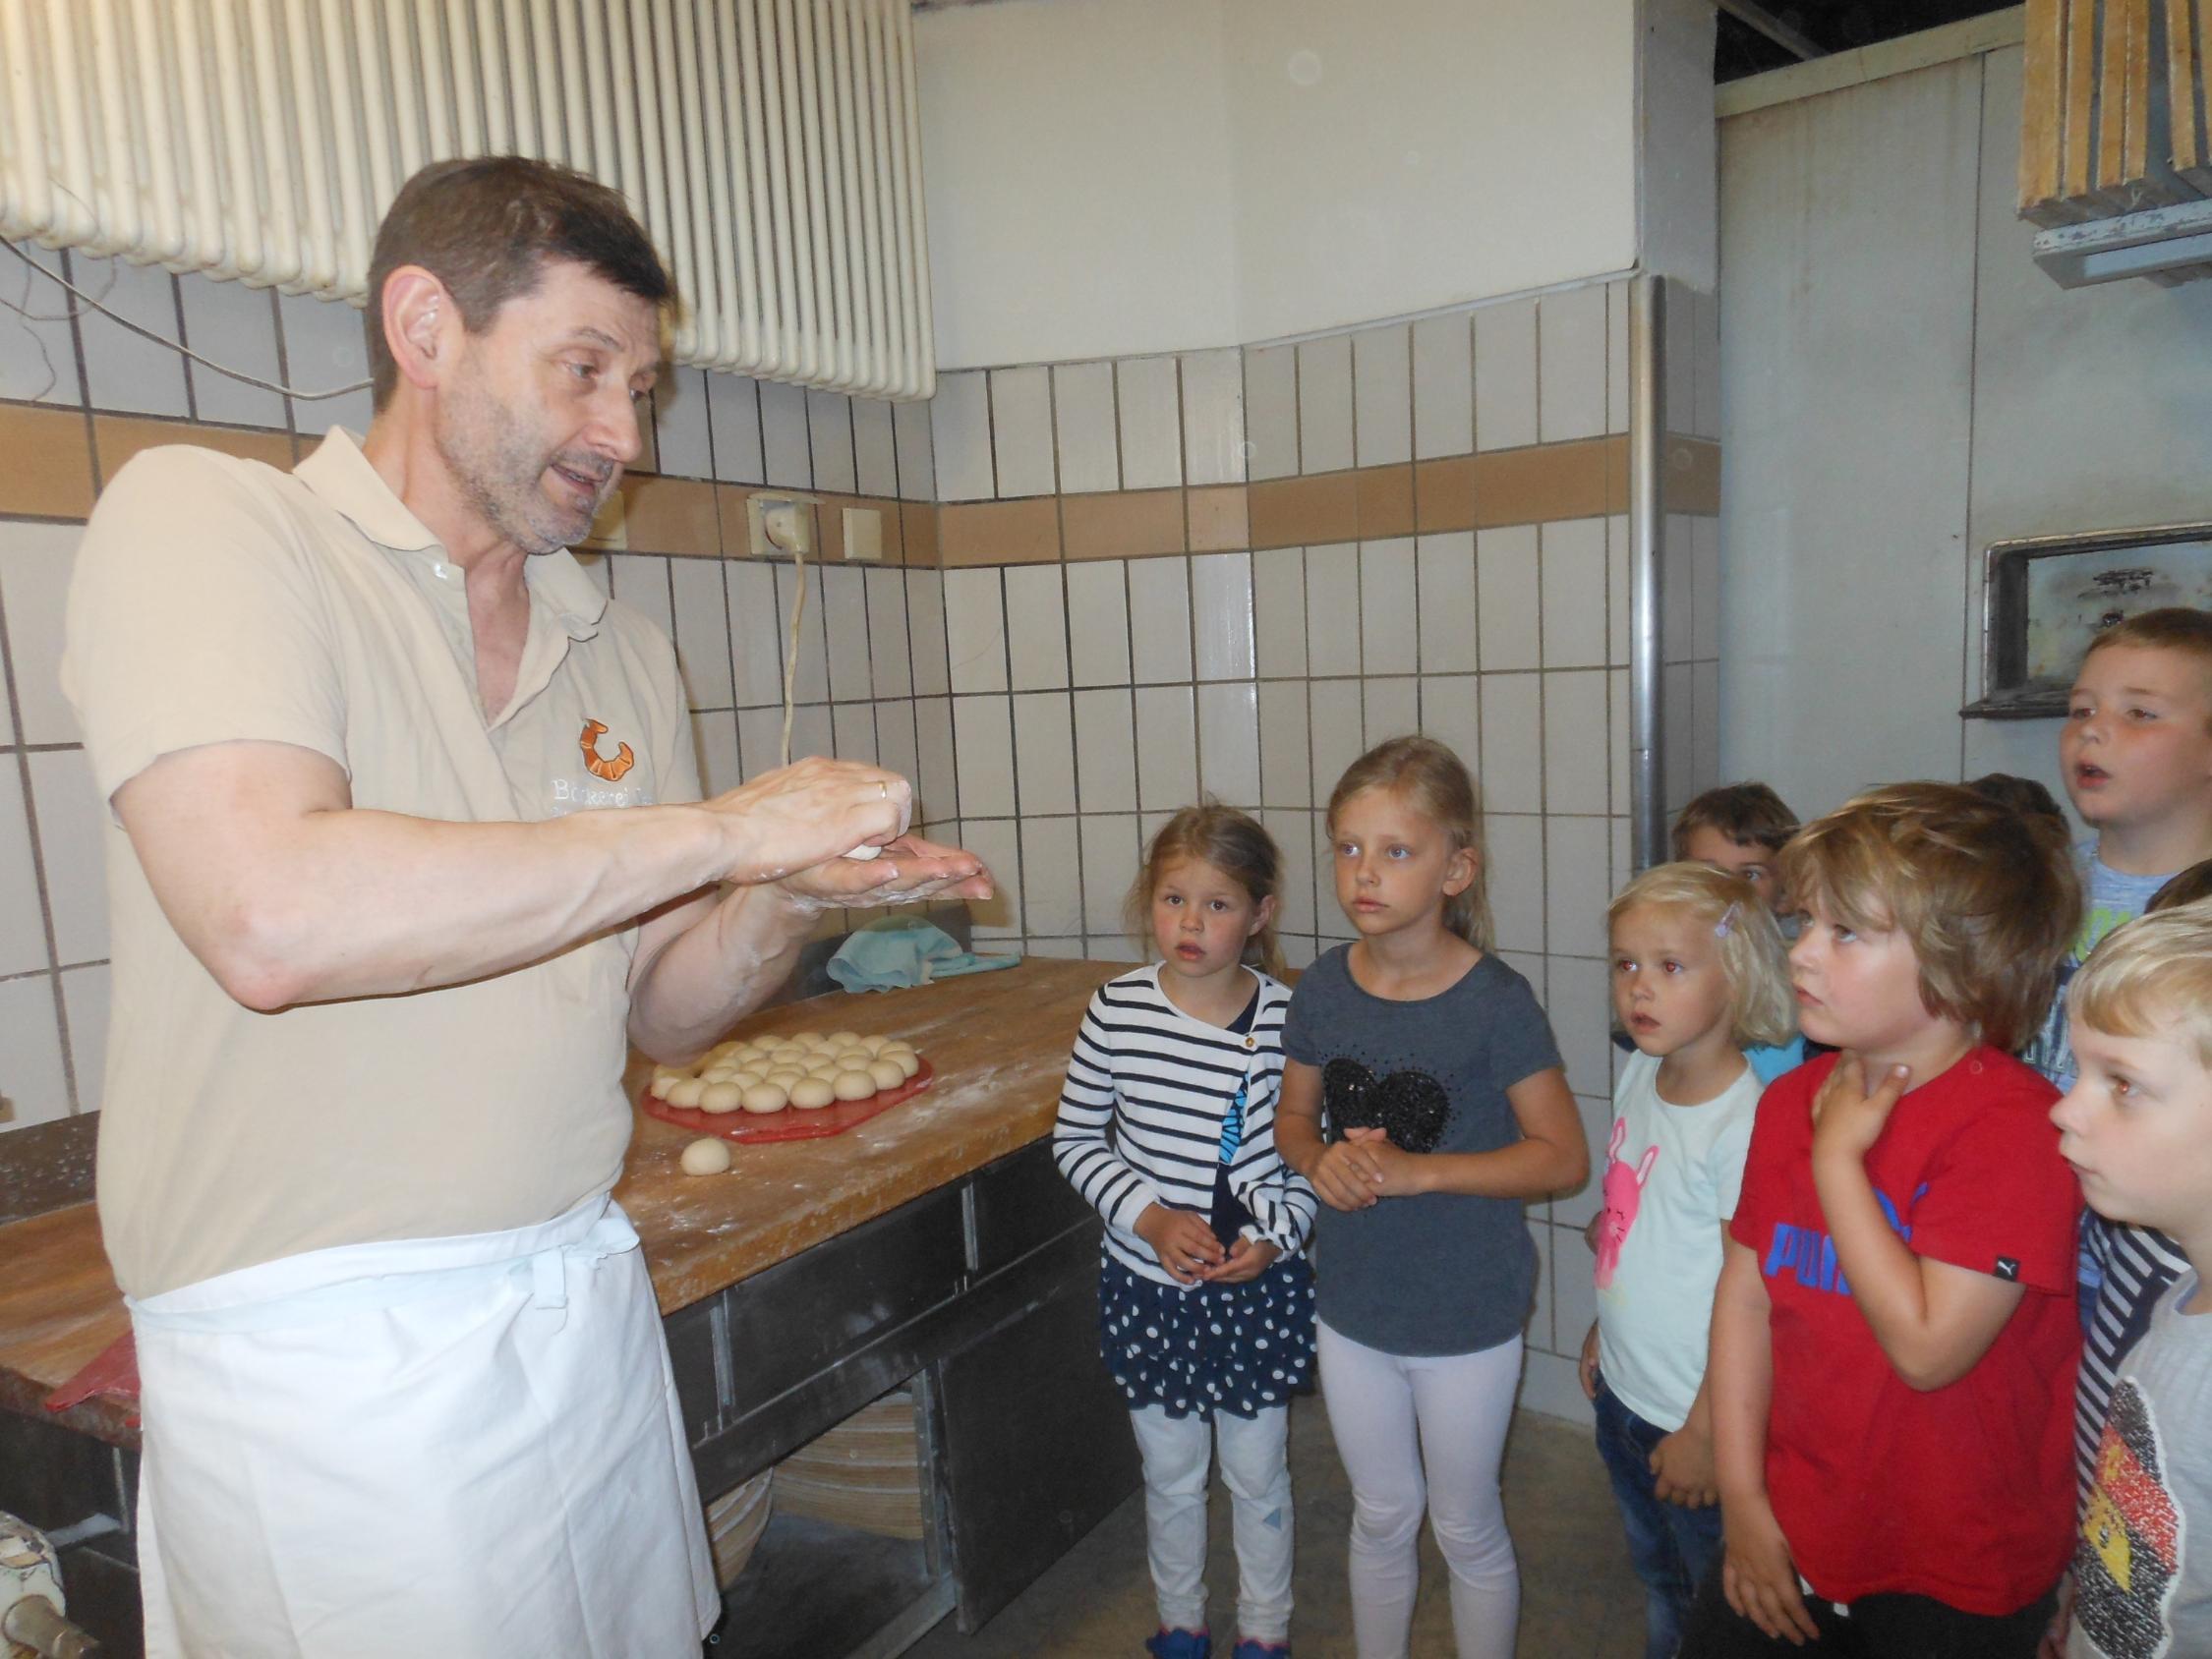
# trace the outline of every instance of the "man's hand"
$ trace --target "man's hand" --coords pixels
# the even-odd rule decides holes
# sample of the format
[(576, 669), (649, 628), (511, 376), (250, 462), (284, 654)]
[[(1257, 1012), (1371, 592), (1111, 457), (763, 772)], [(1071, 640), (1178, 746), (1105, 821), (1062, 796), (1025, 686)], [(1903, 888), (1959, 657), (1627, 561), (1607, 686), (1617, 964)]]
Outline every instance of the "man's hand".
[(1600, 1326), (1594, 1319), (1583, 1343), (1578, 1367), (1578, 1378), (1586, 1398), (1595, 1402), (1600, 1376)]
[(1730, 1608), (1757, 1626), (1767, 1636), (1800, 1646), (1820, 1634), (1804, 1602), (1785, 1536), (1763, 1495), (1732, 1500), (1724, 1508), (1723, 1590)]
[(1695, 1415), (1681, 1428), (1661, 1438), (1649, 1458), (1657, 1499), (1694, 1510), (1709, 1507), (1718, 1501), (1713, 1441)]
[(1151, 1248), (1163, 1268), (1180, 1284), (1194, 1284), (1223, 1262), (1225, 1254), (1208, 1221), (1195, 1213), (1151, 1203), (1135, 1223), (1134, 1230)]
[(775, 882), (868, 844), (885, 845), (906, 830), (912, 807), (912, 788), (904, 777), (872, 766), (811, 757), (771, 772), (700, 804), (720, 820), (729, 853), (721, 879), (743, 886)]
[(793, 900), (810, 909), (921, 903), (940, 897), (989, 899), (996, 889), (993, 879), (977, 857), (959, 848), (939, 845), (908, 835), (884, 844), (881, 856), (870, 862), (837, 856), (785, 877), (778, 884)]
[(1231, 1248), (1225, 1261), (1215, 1268), (1201, 1273), (1199, 1277), (1216, 1284), (1234, 1284), (1250, 1282), (1263, 1273), (1281, 1254), (1278, 1246), (1266, 1240), (1255, 1240), (1240, 1236)]
[(1870, 1094), (1862, 1057), (1848, 1053), (1842, 1056), (1812, 1103), (1814, 1160), (1846, 1159), (1860, 1163), (1871, 1150), (1910, 1081), (1909, 1067), (1892, 1065)]

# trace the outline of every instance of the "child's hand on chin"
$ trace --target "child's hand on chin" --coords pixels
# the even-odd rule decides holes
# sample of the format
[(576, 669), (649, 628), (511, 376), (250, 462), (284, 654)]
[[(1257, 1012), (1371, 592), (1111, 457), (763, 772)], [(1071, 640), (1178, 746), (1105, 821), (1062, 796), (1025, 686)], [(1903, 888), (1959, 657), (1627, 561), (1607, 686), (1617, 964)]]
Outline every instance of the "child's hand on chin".
[(1814, 1159), (1834, 1158), (1862, 1160), (1875, 1143), (1910, 1081), (1910, 1069), (1902, 1065), (1891, 1066), (1876, 1088), (1868, 1092), (1864, 1058), (1848, 1052), (1841, 1057), (1812, 1102)]

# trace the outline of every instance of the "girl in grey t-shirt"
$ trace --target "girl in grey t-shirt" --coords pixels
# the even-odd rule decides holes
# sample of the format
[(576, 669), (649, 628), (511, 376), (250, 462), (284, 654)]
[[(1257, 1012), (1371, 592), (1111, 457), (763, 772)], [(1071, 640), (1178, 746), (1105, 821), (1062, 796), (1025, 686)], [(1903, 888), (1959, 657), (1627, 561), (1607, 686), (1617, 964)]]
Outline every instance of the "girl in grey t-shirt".
[(1383, 743), (1349, 769), (1328, 805), (1336, 894), (1360, 939), (1318, 960), (1298, 985), (1286, 1024), (1276, 1147), (1324, 1200), (1317, 1230), (1318, 1362), (1331, 1424), (1356, 1496), (1349, 1552), (1359, 1659), (1403, 1659), (1416, 1589), (1415, 1543), (1426, 1508), (1450, 1573), (1455, 1636), (1462, 1659), (1504, 1659), (1514, 1648), (1519, 1579), (1498, 1492), (1498, 1467), (1518, 1378), (1536, 1267), (1522, 1213), (1525, 1199), (1577, 1187), (1588, 1177), (1589, 1148), (1543, 1011), (1526, 981), (1491, 953), (1475, 782), (1449, 748), (1413, 736)]

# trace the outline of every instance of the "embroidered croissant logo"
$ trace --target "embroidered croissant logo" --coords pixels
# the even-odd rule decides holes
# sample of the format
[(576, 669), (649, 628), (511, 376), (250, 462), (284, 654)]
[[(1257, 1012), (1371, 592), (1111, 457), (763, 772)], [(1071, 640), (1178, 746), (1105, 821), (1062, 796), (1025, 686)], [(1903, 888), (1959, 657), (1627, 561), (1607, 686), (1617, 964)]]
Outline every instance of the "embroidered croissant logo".
[(597, 752), (597, 740), (609, 730), (606, 724), (595, 719), (586, 719), (579, 741), (587, 769), (594, 775), (609, 782), (619, 781), (635, 765), (635, 754), (627, 743), (619, 743), (616, 756), (611, 759), (604, 758)]

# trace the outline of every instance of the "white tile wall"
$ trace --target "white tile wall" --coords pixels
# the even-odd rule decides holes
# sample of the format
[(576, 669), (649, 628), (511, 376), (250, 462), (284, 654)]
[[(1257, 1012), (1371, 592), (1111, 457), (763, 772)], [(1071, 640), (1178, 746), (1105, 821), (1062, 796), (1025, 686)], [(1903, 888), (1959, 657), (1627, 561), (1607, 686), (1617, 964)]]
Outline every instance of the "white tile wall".
[(62, 1049), (60, 1018), (56, 1003), (56, 979), (41, 973), (32, 977), (0, 981), (0, 1128), (13, 1128), (56, 1119), (70, 1115), (70, 1101)]
[(662, 474), (691, 478), (706, 478), (714, 476), (710, 434), (710, 414), (705, 372), (696, 369), (676, 368), (664, 374), (652, 392), (658, 469)]
[(1252, 681), (1199, 685), (1196, 695), (1201, 788), (1222, 803), (1255, 809), (1261, 802), (1257, 688)]
[(1004, 690), (1009, 685), (1001, 572), (994, 568), (946, 570), (943, 577), (944, 604), (952, 689), (957, 693)]
[(1196, 677), (1201, 680), (1252, 678), (1256, 669), (1251, 554), (1244, 551), (1194, 555), (1191, 561), (1191, 599), (1193, 620)]
[[(288, 383), (301, 392), (330, 391), (370, 378), (362, 315), (343, 303), (321, 301), (306, 295), (283, 295), (277, 300)], [(337, 396), (317, 399), (291, 398), (292, 426), (300, 432), (320, 434), (339, 425), (359, 435), (367, 431), (372, 413), (372, 395), (366, 387)], [(95, 389), (93, 404), (102, 405)]]
[(1604, 519), (1594, 518), (1546, 524), (1540, 531), (1543, 593), (1542, 657), (1545, 667), (1600, 665), (1607, 660), (1607, 584)]
[(1473, 673), (1480, 665), (1474, 532), (1431, 534), (1417, 539), (1417, 565), (1420, 602), (1418, 650), (1423, 673)]
[(713, 474), (718, 481), (757, 485), (766, 479), (758, 383), (748, 377), (720, 372), (707, 375)]
[(1522, 446), (1538, 441), (1537, 375), (1537, 301), (1520, 300), (1480, 308), (1474, 314), (1475, 351), (1475, 437), (1479, 451)]
[[(190, 413), (182, 358), (170, 349), (130, 331), (101, 313), (83, 307), (79, 326), (90, 401), (94, 408), (177, 417)], [(73, 280), (111, 311), (167, 340), (179, 338), (180, 322), (175, 278), (158, 265), (135, 266), (120, 259), (97, 259), (77, 256), (72, 257)], [(357, 345), (362, 341), (359, 314), (344, 306), (323, 306), (349, 318)], [(51, 313), (62, 308), (48, 304), (37, 309)]]
[(32, 837), (31, 815), (15, 755), (0, 757), (0, 978), (45, 970), (50, 964)]
[(831, 697), (840, 702), (870, 699), (874, 694), (869, 638), (869, 621), (864, 570), (847, 566), (822, 568), (821, 574)]
[(902, 403), (892, 406), (901, 498), (911, 500), (935, 500), (940, 498), (935, 460), (931, 418), (932, 404)]
[(758, 387), (763, 433), (764, 469), (768, 485), (803, 489), (813, 487), (812, 446), (808, 430), (807, 394), (803, 388), (773, 381), (762, 381)]
[(102, 1100), (105, 1047), (109, 1020), (110, 997), (110, 969), (105, 963), (71, 968), (59, 975), (68, 1025), (68, 1051), (75, 1076), (79, 1112), (96, 1111)]
[(1401, 323), (1353, 335), (1356, 443), (1356, 460), (1360, 467), (1407, 463), (1413, 454), (1411, 368), (1411, 325)]
[(1066, 691), (1018, 694), (1013, 700), (1015, 742), (1014, 758), (1020, 813), (1025, 817), (1043, 814), (1072, 814), (1077, 810), (1071, 696)]
[(25, 756), (53, 923), (55, 947), (59, 966), (107, 958), (108, 954), (108, 908), (103, 863), (105, 815), (84, 750), (72, 748), (31, 752)]
[(1245, 437), (1243, 355), (1236, 347), (1185, 355), (1180, 360), (1187, 483), (1194, 486), (1241, 483), (1245, 478)]
[(1060, 489), (1067, 493), (1109, 491), (1119, 487), (1120, 463), (1113, 364), (1107, 361), (1057, 366), (1053, 371), (1054, 414), (1057, 429)]
[(1361, 669), (1361, 638), (1351, 621), (1359, 615), (1360, 586), (1359, 548), (1355, 543), (1310, 546), (1306, 551), (1307, 670), (1315, 677), (1357, 674)]
[[(276, 298), (270, 290), (247, 288), (243, 283), (191, 280), (178, 283), (186, 345), (216, 363), (274, 384), (283, 382), (277, 349)], [(187, 360), (184, 368), (191, 385), (195, 417), (199, 420), (275, 429), (285, 427), (284, 397), (219, 372), (206, 365)]]
[[(34, 744), (73, 743), (80, 740), (75, 715), (62, 694), (58, 678), (68, 586), (82, 530), (76, 525), (0, 521), (0, 612), (4, 612), (6, 641), (23, 742)], [(1, 727), (0, 740), (12, 740)]]
[(1123, 560), (1079, 561), (1066, 566), (1066, 601), (1070, 618), (1069, 645), (1073, 685), (1128, 685), (1132, 680), (1126, 565)]
[(1597, 436), (1606, 429), (1606, 292), (1603, 286), (1590, 286), (1544, 295), (1539, 306), (1540, 339), (1539, 429), (1541, 441), (1549, 442)]
[(989, 499), (994, 495), (988, 379), (983, 371), (941, 373), (928, 408), (938, 497), (946, 501)]
[(995, 457), (997, 493), (1001, 498), (1049, 495), (1056, 489), (1050, 375), (1043, 366), (991, 371), (989, 378), (993, 451)]
[(1533, 668), (1539, 665), (1542, 640), (1539, 580), (1539, 534), (1536, 526), (1514, 526), (1477, 532), (1476, 543), (1480, 662), (1484, 671)]
[(1129, 568), (1131, 634), (1134, 674), (1137, 684), (1191, 680), (1193, 676), (1190, 600), (1190, 560), (1182, 555), (1130, 561)]
[(1455, 313), (1417, 320), (1412, 329), (1412, 374), (1414, 456), (1423, 459), (1465, 454), (1473, 449), (1474, 425), (1472, 325), (1467, 315)]
[(1172, 812), (1196, 799), (1194, 715), (1193, 690), (1189, 685), (1139, 686), (1135, 691), (1135, 711), (1138, 805), (1147, 813)]
[(1170, 357), (1124, 360), (1117, 368), (1122, 486), (1129, 489), (1167, 487), (1183, 483), (1183, 437), (1181, 426), (1177, 361)]
[(849, 494), (857, 489), (856, 462), (852, 431), (850, 399), (843, 394), (810, 389), (806, 395), (808, 435), (812, 470), (812, 486), (825, 491)]
[(1068, 615), (1063, 595), (1062, 567), (1057, 564), (1012, 566), (1006, 570), (1005, 595), (1011, 687), (1017, 691), (1063, 688), (1070, 684)]
[(955, 697), (954, 702), (955, 738), (958, 764), (960, 816), (964, 820), (1010, 817), (1016, 812), (1010, 699), (1002, 695)]
[(913, 692), (913, 665), (908, 627), (907, 573), (897, 569), (872, 569), (865, 572), (870, 665), (873, 693), (878, 699), (910, 697)]
[[(0, 273), (0, 292), (22, 311), (9, 315), (7, 327), (0, 328), (0, 398), (69, 405), (84, 403), (75, 334), (66, 313), (74, 303), (64, 288), (11, 259)], [(56, 276), (68, 276), (63, 254), (18, 243), (15, 247), (41, 269)]]
[(1296, 475), (1299, 471), (1298, 363), (1294, 346), (1249, 348), (1244, 354), (1244, 398), (1248, 478), (1258, 481)]
[(1355, 464), (1351, 338), (1339, 335), (1301, 343), (1297, 348), (1300, 472), (1309, 474), (1342, 470)]
[(858, 493), (891, 498), (900, 494), (894, 412), (896, 406), (877, 399), (851, 399), (850, 404)]
[(1253, 615), (1257, 671), (1264, 678), (1304, 678), (1309, 670), (1306, 643), (1306, 549), (1291, 547), (1260, 550), (1252, 552)]
[(687, 695), (693, 708), (733, 708), (732, 664), (722, 561), (685, 557), (669, 560), (673, 603), (674, 642)]
[(1417, 603), (1415, 546), (1411, 537), (1367, 542), (1361, 545), (1359, 614), (1363, 668), (1369, 674), (1409, 673), (1418, 666), (1419, 624)]

